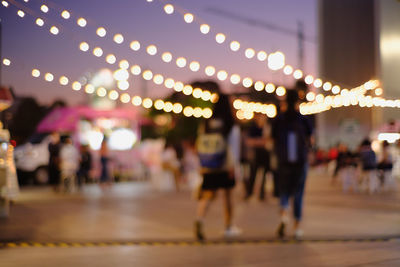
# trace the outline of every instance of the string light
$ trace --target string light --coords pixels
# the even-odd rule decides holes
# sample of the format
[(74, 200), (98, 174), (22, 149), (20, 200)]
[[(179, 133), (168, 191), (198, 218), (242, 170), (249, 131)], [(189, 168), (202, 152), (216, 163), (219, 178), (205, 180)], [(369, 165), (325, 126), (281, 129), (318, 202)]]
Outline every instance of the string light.
[(5, 7), (8, 7), (9, 5), (10, 4), (6, 1), (2, 1), (2, 5)]
[(132, 41), (130, 44), (130, 48), (134, 51), (138, 51), (139, 50), (141, 46), (140, 47), (140, 42), (135, 40), (136, 41)]
[(261, 81), (257, 81), (254, 85), (255, 90), (260, 91), (264, 90), (264, 86), (265, 86), (263, 82)]
[(191, 70), (191, 71), (195, 72), (199, 71), (200, 67), (200, 66), (199, 62), (195, 61), (194, 61), (192, 62), (191, 62), (189, 66)]
[(230, 44), (230, 46), (231, 50), (235, 52), (239, 50), (240, 48), (240, 43), (237, 41), (232, 41)]
[(64, 85), (68, 85), (69, 81), (69, 80), (66, 76), (62, 76), (59, 78), (59, 82), (60, 84), (66, 86)]
[(119, 44), (123, 43), (124, 39), (123, 35), (121, 34), (115, 34), (113, 38), (114, 42), (118, 44)]
[(164, 77), (162, 75), (158, 74), (156, 74), (155, 76), (154, 74), (153, 81), (154, 83), (158, 85), (159, 85), (163, 84), (164, 80)]
[(101, 57), (103, 55), (103, 51), (100, 47), (96, 47), (95, 49), (94, 47), (93, 54), (94, 55), (97, 57)]
[(17, 13), (18, 16), (22, 18), (26, 15), (25, 14), (22, 10), (18, 10)]
[(113, 74), (113, 78), (117, 81), (123, 81), (128, 79), (129, 77), (129, 72), (125, 69), (121, 69), (123, 68), (116, 70)]
[[(200, 63), (194, 60), (193, 64), (189, 64), (189, 68), (193, 71), (198, 71), (200, 68)], [(131, 49), (135, 51), (140, 50), (140, 43), (137, 41), (132, 41), (130, 45)], [(177, 66), (181, 68), (186, 67), (186, 59), (180, 57), (177, 61)], [(231, 47), (234, 52), (240, 48), (240, 43), (237, 41), (231, 41)], [(265, 60), (267, 56), (266, 51), (261, 51), (257, 53), (259, 60)], [(123, 38), (122, 34), (116, 34), (114, 37), (114, 41), (118, 43), (123, 43)], [(100, 37), (105, 36), (106, 31), (103, 27), (99, 27), (96, 32)], [(78, 18), (77, 22), (79, 26), (83, 27), (87, 25), (86, 19), (82, 18)], [(226, 38), (223, 33), (216, 34), (216, 38), (220, 42), (224, 42)], [(149, 54), (156, 54), (156, 46), (150, 45), (147, 50), (148, 50)], [(215, 74), (215, 69), (209, 68), (205, 70), (207, 76), (211, 76)], [(224, 71), (219, 74), (220, 80), (225, 80), (229, 74)], [(94, 55), (99, 57), (103, 55), (101, 48), (94, 50)], [(168, 62), (171, 58), (172, 61), (172, 56), (170, 53), (164, 55), (163, 60)], [(112, 57), (105, 60), (110, 64), (113, 64), (114, 58)], [(209, 25), (203, 23), (201, 28), (209, 30)], [(247, 54), (256, 53), (251, 49), (246, 49)], [(191, 14), (194, 17), (191, 13), (187, 13), (189, 18)], [(169, 9), (168, 5), (166, 5), (166, 9)], [(237, 82), (234, 78), (234, 83)], [(65, 11), (69, 13), (66, 9)], [(85, 46), (83, 52), (86, 48)]]
[(114, 64), (116, 62), (116, 58), (115, 55), (111, 54), (110, 54), (106, 56), (106, 62), (110, 64)]
[(217, 76), (217, 78), (221, 81), (223, 81), (227, 79), (228, 75), (226, 71), (222, 70), (220, 71), (218, 71)]
[(61, 16), (65, 19), (69, 19), (70, 17), (70, 12), (66, 10), (64, 10), (63, 12), (62, 10)]
[(171, 62), (172, 60), (172, 54), (168, 52), (164, 52), (162, 55), (162, 60), (167, 63)]
[[(292, 72), (294, 78), (298, 80), (303, 77), (303, 72), (300, 70), (296, 70), (293, 72), (293, 68), (289, 67), (284, 68), (285, 66), (285, 56), (282, 52), (278, 51), (279, 52), (271, 53), (268, 57), (268, 62), (267, 66), (272, 70), (277, 71), (275, 70), (283, 69), (283, 71), (286, 75), (290, 75)], [(210, 30), (210, 26), (207, 24), (200, 24), (200, 33), (207, 34)], [(225, 41), (226, 37), (224, 33), (218, 33), (216, 36), (217, 43), (221, 44)], [(164, 6), (164, 11), (168, 14), (172, 14), (174, 11), (174, 7), (171, 3)], [(255, 55), (254, 49), (249, 48), (245, 50), (245, 56), (248, 58), (253, 58)], [(257, 54), (257, 58), (261, 61), (267, 60), (266, 54), (267, 55), (265, 51), (261, 51)], [(233, 45), (233, 43), (238, 41), (233, 41), (230, 46), (231, 50), (236, 51), (237, 47), (236, 45)], [(183, 14), (185, 22), (188, 14), (194, 17), (190, 12)], [(320, 83), (318, 79), (317, 86), (320, 87)], [(324, 83), (321, 79), (321, 87)], [(311, 82), (307, 84), (311, 84)], [(192, 20), (189, 21), (192, 22)]]
[(50, 82), (53, 81), (54, 77), (53, 74), (49, 73), (46, 73), (44, 77), (46, 81)]
[(179, 57), (178, 59), (177, 57), (176, 64), (177, 66), (181, 68), (185, 67), (186, 65), (186, 59), (183, 57)]
[(257, 54), (257, 59), (260, 61), (265, 61), (267, 58), (267, 53), (264, 51), (259, 51)]
[(77, 23), (80, 27), (84, 27), (88, 24), (87, 23), (86, 19), (82, 18), (79, 18), (77, 21)]
[(274, 84), (270, 83), (268, 83), (265, 87), (265, 91), (268, 93), (272, 93), (274, 92), (276, 88)]
[(79, 48), (80, 46), (80, 50), (85, 52), (89, 50), (89, 44), (85, 42), (81, 42)]
[(302, 78), (303, 77), (303, 73), (302, 71), (297, 69), (297, 70), (294, 71), (293, 76), (294, 78), (298, 80)]
[[(205, 69), (206, 75), (211, 76), (215, 74), (215, 68), (211, 66), (207, 66), (209, 67)], [(194, 61), (193, 64), (189, 64), (189, 66), (192, 71), (196, 71), (200, 68), (200, 64), (196, 61)], [(102, 57), (103, 53), (102, 49), (98, 47), (93, 50), (93, 54), (98, 57)], [(140, 49), (140, 43), (137, 41), (132, 41), (130, 46), (132, 47), (130, 48), (135, 50)], [(225, 80), (228, 76), (228, 72), (227, 74), (226, 71), (220, 71), (218, 76), (221, 80)], [(182, 67), (186, 66), (186, 59), (182, 58), (180, 58), (177, 63), (178, 66)], [(81, 25), (79, 26), (85, 25), (86, 27), (86, 21), (84, 18), (80, 18), (77, 23)], [(110, 61), (110, 57), (105, 60), (109, 63), (114, 61), (114, 59), (111, 55), (111, 59)], [(247, 79), (244, 84), (250, 84), (250, 86), (252, 85), (252, 81)], [(101, 36), (102, 34), (102, 29), (106, 30), (101, 27), (97, 29), (100, 33)], [(222, 37), (225, 39), (225, 35), (222, 34), (218, 35)], [(86, 50), (86, 45), (84, 45), (82, 50)], [(235, 81), (236, 76), (233, 76), (234, 83), (238, 81)], [(179, 86), (176, 87), (179, 88)]]
[(59, 33), (59, 29), (55, 26), (53, 26), (50, 28), (50, 32), (54, 35), (57, 35)]
[(237, 74), (233, 74), (232, 76), (231, 74), (230, 80), (232, 84), (236, 84), (235, 85), (240, 83), (241, 79), (239, 75)]
[(42, 12), (46, 13), (50, 10), (49, 9), (46, 5), (42, 5), (40, 8)]
[(320, 80), (319, 78), (315, 80), (314, 83), (314, 87), (316, 88), (320, 88), (322, 85), (323, 84), (321, 78)]
[(140, 75), (141, 71), (141, 67), (137, 65), (133, 65), (130, 70), (132, 71), (130, 72), (134, 75)]
[[(148, 109), (152, 107), (154, 102), (154, 107), (159, 110), (163, 110), (166, 112), (172, 112), (178, 114), (185, 110), (186, 116), (190, 115), (199, 118), (199, 117), (210, 118), (212, 115), (212, 110), (209, 108), (192, 107), (190, 106), (183, 107), (181, 103), (173, 103), (168, 101), (164, 103), (164, 100), (158, 99), (153, 102), (153, 100), (149, 98), (143, 98), (139, 96), (131, 96), (127, 93), (119, 94), (116, 90), (112, 90), (108, 92), (105, 88), (100, 86), (96, 89), (91, 83), (85, 85), (84, 92), (88, 94), (92, 94), (96, 91), (97, 96), (102, 97), (108, 96), (108, 98), (114, 101), (118, 99), (123, 103), (127, 103), (131, 102), (133, 106), (138, 106), (142, 105), (144, 108)], [(70, 87), (75, 91), (79, 91), (82, 89), (82, 85), (79, 81), (74, 81)], [(68, 85), (68, 78), (65, 76), (61, 76), (58, 82), (62, 85)], [(54, 80), (54, 75), (50, 73), (46, 73), (44, 77), (46, 81), (51, 82)], [(40, 77), (40, 70), (36, 69), (32, 69), (32, 77)], [(208, 91), (204, 91), (207, 96), (212, 94)], [(191, 114), (188, 114), (188, 110), (192, 110)], [(185, 86), (185, 88), (189, 88), (191, 86)]]
[(146, 50), (149, 55), (156, 55), (157, 53), (157, 47), (154, 45), (149, 45)]
[(329, 82), (325, 82), (323, 86), (323, 89), (326, 91), (328, 91), (332, 89), (332, 84)]
[(207, 24), (204, 24), (200, 25), (200, 32), (203, 34), (208, 34), (210, 31), (210, 26)]
[(79, 82), (76, 81), (72, 83), (72, 89), (76, 91), (79, 91), (80, 90), (82, 86)]
[(251, 78), (247, 77), (243, 79), (242, 83), (244, 87), (248, 88), (252, 86), (253, 82)]
[(184, 15), (184, 19), (186, 23), (192, 23), (194, 21), (194, 17), (193, 14), (189, 13), (187, 13)]
[(285, 75), (291, 75), (293, 72), (293, 67), (289, 65), (286, 65), (283, 70)]
[(129, 89), (130, 84), (129, 83), (127, 80), (122, 80), (117, 82), (117, 86), (119, 89), (124, 91), (125, 90)]
[(216, 70), (215, 69), (213, 66), (207, 66), (205, 69), (205, 74), (208, 76), (212, 76), (214, 75)]
[(280, 85), (277, 89), (276, 87), (276, 94), (281, 97), (282, 95), (283, 97), (286, 93), (286, 91), (285, 87), (281, 86)]
[(266, 115), (270, 118), (274, 118), (277, 114), (277, 110), (275, 105), (273, 104), (269, 104), (258, 102), (249, 102), (239, 99), (235, 99), (233, 102), (233, 107), (237, 110), (236, 114), (237, 118), (241, 120), (245, 119), (249, 120), (253, 118), (255, 112), (256, 113), (261, 113)]
[(145, 80), (151, 80), (153, 77), (153, 73), (149, 70), (145, 70), (142, 75)]
[(38, 26), (42, 27), (44, 24), (44, 23), (43, 19), (39, 18), (37, 18), (35, 22)]
[(105, 28), (104, 27), (100, 27), (96, 30), (96, 34), (100, 37), (105, 37), (107, 32)]
[(191, 95), (193, 91), (193, 90), (192, 86), (188, 85), (186, 85), (185, 87), (184, 85), (183, 92), (185, 95)]
[(39, 77), (40, 75), (40, 71), (37, 69), (33, 69), (32, 72), (32, 76), (35, 77)]
[(225, 40), (226, 38), (224, 34), (220, 33), (218, 33), (215, 38), (215, 39), (217, 43), (222, 44)]
[(164, 10), (166, 14), (172, 14), (174, 12), (174, 8), (173, 5), (169, 4), (168, 4), (164, 6)]
[(103, 87), (99, 87), (96, 91), (96, 92), (99, 97), (103, 97), (107, 95), (107, 90)]
[(111, 90), (108, 94), (108, 95), (111, 100), (115, 100), (118, 99), (119, 95), (119, 93), (115, 90)]
[(121, 60), (119, 63), (119, 67), (122, 69), (128, 69), (129, 67), (129, 63), (128, 61), (124, 59), (125, 60)]
[(10, 66), (11, 65), (11, 61), (9, 59), (5, 58), (3, 60), (3, 64), (6, 66)]
[(164, 85), (165, 87), (169, 89), (172, 89), (174, 87), (175, 83), (173, 79), (171, 78), (167, 78), (166, 80), (165, 78)]
[(245, 51), (245, 56), (249, 59), (253, 58), (255, 55), (255, 50), (251, 48), (247, 48)]

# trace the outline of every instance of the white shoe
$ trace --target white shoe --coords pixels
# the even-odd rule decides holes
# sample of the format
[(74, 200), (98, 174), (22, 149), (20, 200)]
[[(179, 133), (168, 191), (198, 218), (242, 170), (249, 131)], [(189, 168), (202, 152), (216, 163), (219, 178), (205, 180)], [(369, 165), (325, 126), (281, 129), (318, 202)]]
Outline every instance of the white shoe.
[(230, 237), (234, 237), (239, 236), (242, 232), (243, 231), (239, 228), (235, 226), (232, 226), (228, 228), (224, 231), (224, 236), (229, 238)]
[(304, 231), (300, 229), (299, 229), (295, 230), (295, 231), (294, 235), (295, 239), (301, 239), (304, 235)]

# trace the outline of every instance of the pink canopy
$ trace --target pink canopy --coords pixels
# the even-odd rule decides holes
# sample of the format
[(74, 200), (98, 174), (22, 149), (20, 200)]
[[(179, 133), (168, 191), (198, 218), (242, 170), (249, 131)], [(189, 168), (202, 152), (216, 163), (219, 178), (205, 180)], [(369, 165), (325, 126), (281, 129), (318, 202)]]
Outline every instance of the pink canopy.
[(108, 110), (100, 110), (88, 107), (83, 106), (81, 107), (68, 107), (56, 108), (47, 115), (39, 124), (37, 128), (37, 132), (50, 132), (54, 131), (65, 132), (74, 132), (78, 125), (79, 120), (84, 118), (89, 119), (94, 119), (103, 117), (108, 118), (121, 118), (131, 120), (139, 119), (138, 116), (137, 111), (133, 109), (125, 109), (119, 108)]

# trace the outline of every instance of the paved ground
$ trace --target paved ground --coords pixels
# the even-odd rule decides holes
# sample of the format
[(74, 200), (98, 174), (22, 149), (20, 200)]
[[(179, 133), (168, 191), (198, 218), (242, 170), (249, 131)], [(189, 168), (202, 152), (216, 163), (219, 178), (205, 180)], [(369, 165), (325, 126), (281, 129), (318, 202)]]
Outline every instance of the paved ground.
[(277, 243), (274, 233), (278, 220), (276, 199), (270, 198), (265, 202), (258, 202), (255, 198), (243, 203), (241, 188), (237, 186), (236, 195), (235, 223), (243, 229), (243, 235), (239, 238), (225, 242), (222, 238), (222, 204), (220, 199), (216, 200), (206, 220), (206, 235), (209, 241), (204, 244), (194, 243), (192, 227), (196, 204), (189, 191), (177, 192), (156, 192), (148, 182), (122, 183), (104, 191), (95, 185), (88, 186), (80, 193), (72, 195), (56, 195), (48, 187), (24, 188), (18, 202), (13, 205), (10, 219), (0, 221), (0, 241), (3, 247), (0, 251), (0, 266), (108, 266), (112, 265), (125, 266), (205, 266), (278, 266), (391, 266), (400, 266), (400, 193), (372, 195), (358, 194), (343, 194), (338, 186), (330, 187), (328, 176), (314, 172), (309, 177), (306, 192), (304, 226), (306, 242), (298, 243), (289, 242)]

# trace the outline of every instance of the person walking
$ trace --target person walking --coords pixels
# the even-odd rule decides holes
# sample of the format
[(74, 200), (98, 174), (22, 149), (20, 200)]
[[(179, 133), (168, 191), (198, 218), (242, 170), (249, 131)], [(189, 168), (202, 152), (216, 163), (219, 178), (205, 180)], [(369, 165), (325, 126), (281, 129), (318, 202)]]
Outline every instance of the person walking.
[(359, 152), (362, 170), (362, 178), (361, 185), (363, 190), (371, 194), (378, 192), (380, 188), (379, 179), (377, 173), (377, 160), (376, 153), (372, 149), (371, 145), (371, 141), (367, 138), (362, 141), (360, 148), (360, 152)]
[(61, 174), (60, 167), (60, 151), (61, 145), (60, 140), (60, 136), (57, 132), (53, 132), (50, 137), (50, 142), (48, 146), (49, 156), (49, 162), (48, 166), (49, 180), (50, 184), (53, 185), (55, 191), (57, 191), (60, 183), (60, 178)]
[(219, 189), (223, 189), (224, 195), (225, 226), (224, 237), (231, 237), (240, 234), (240, 230), (232, 224), (233, 213), (232, 190), (235, 186), (233, 156), (231, 150), (228, 144), (227, 139), (233, 125), (233, 118), (231, 114), (229, 101), (227, 96), (220, 94), (219, 101), (214, 105), (213, 116), (209, 119), (205, 120), (200, 130), (200, 133), (196, 141), (196, 148), (199, 156), (201, 168), (201, 173), (203, 178), (200, 195), (197, 208), (197, 217), (195, 223), (195, 237), (199, 240), (205, 240), (203, 225), (205, 216), (212, 201), (215, 197)]
[(273, 122), (272, 127), (272, 136), (274, 140), (274, 146), (278, 163), (278, 178), (280, 201), (280, 222), (277, 231), (278, 236), (281, 238), (285, 237), (287, 225), (289, 220), (288, 215), (289, 201), (290, 197), (294, 199), (294, 205), (293, 209), (295, 222), (294, 223), (294, 232), (295, 238), (302, 238), (303, 232), (300, 227), (300, 223), (302, 218), (302, 211), (303, 197), (308, 166), (308, 151), (311, 141), (312, 128), (307, 118), (299, 113), (297, 105), (298, 99), (298, 93), (294, 90), (288, 90), (286, 97), (286, 110), (277, 116)]
[(89, 178), (89, 173), (92, 166), (92, 158), (91, 154), (89, 150), (89, 146), (87, 145), (81, 145), (80, 150), (80, 156), (79, 169), (77, 174), (78, 182), (78, 187), (81, 188), (82, 184), (88, 182), (90, 177)]
[(378, 169), (382, 178), (382, 187), (383, 191), (397, 190), (396, 189), (396, 180), (393, 175), (392, 173), (393, 167), (393, 158), (391, 153), (390, 152), (390, 146), (388, 142), (384, 141), (382, 145), (382, 151), (379, 163), (378, 164)]
[(110, 184), (110, 178), (108, 164), (109, 166), (109, 156), (107, 144), (107, 140), (105, 139), (103, 139), (100, 150), (100, 159), (101, 169), (100, 178), (100, 182), (103, 187), (105, 186), (109, 186)]
[(266, 122), (264, 114), (257, 113), (254, 117), (254, 121), (250, 127), (248, 135), (246, 139), (246, 144), (250, 149), (250, 157), (249, 161), (250, 165), (250, 175), (248, 179), (247, 178), (245, 200), (249, 199), (253, 194), (256, 177), (259, 171), (261, 171), (261, 182), (259, 194), (259, 200), (263, 201), (265, 197), (265, 188), (266, 174), (270, 169), (270, 154), (266, 147), (267, 140), (266, 131)]
[(61, 182), (60, 184), (62, 192), (73, 192), (75, 187), (75, 182), (76, 176), (79, 166), (79, 153), (73, 144), (71, 137), (68, 136), (63, 139), (63, 144), (60, 151), (61, 169)]

